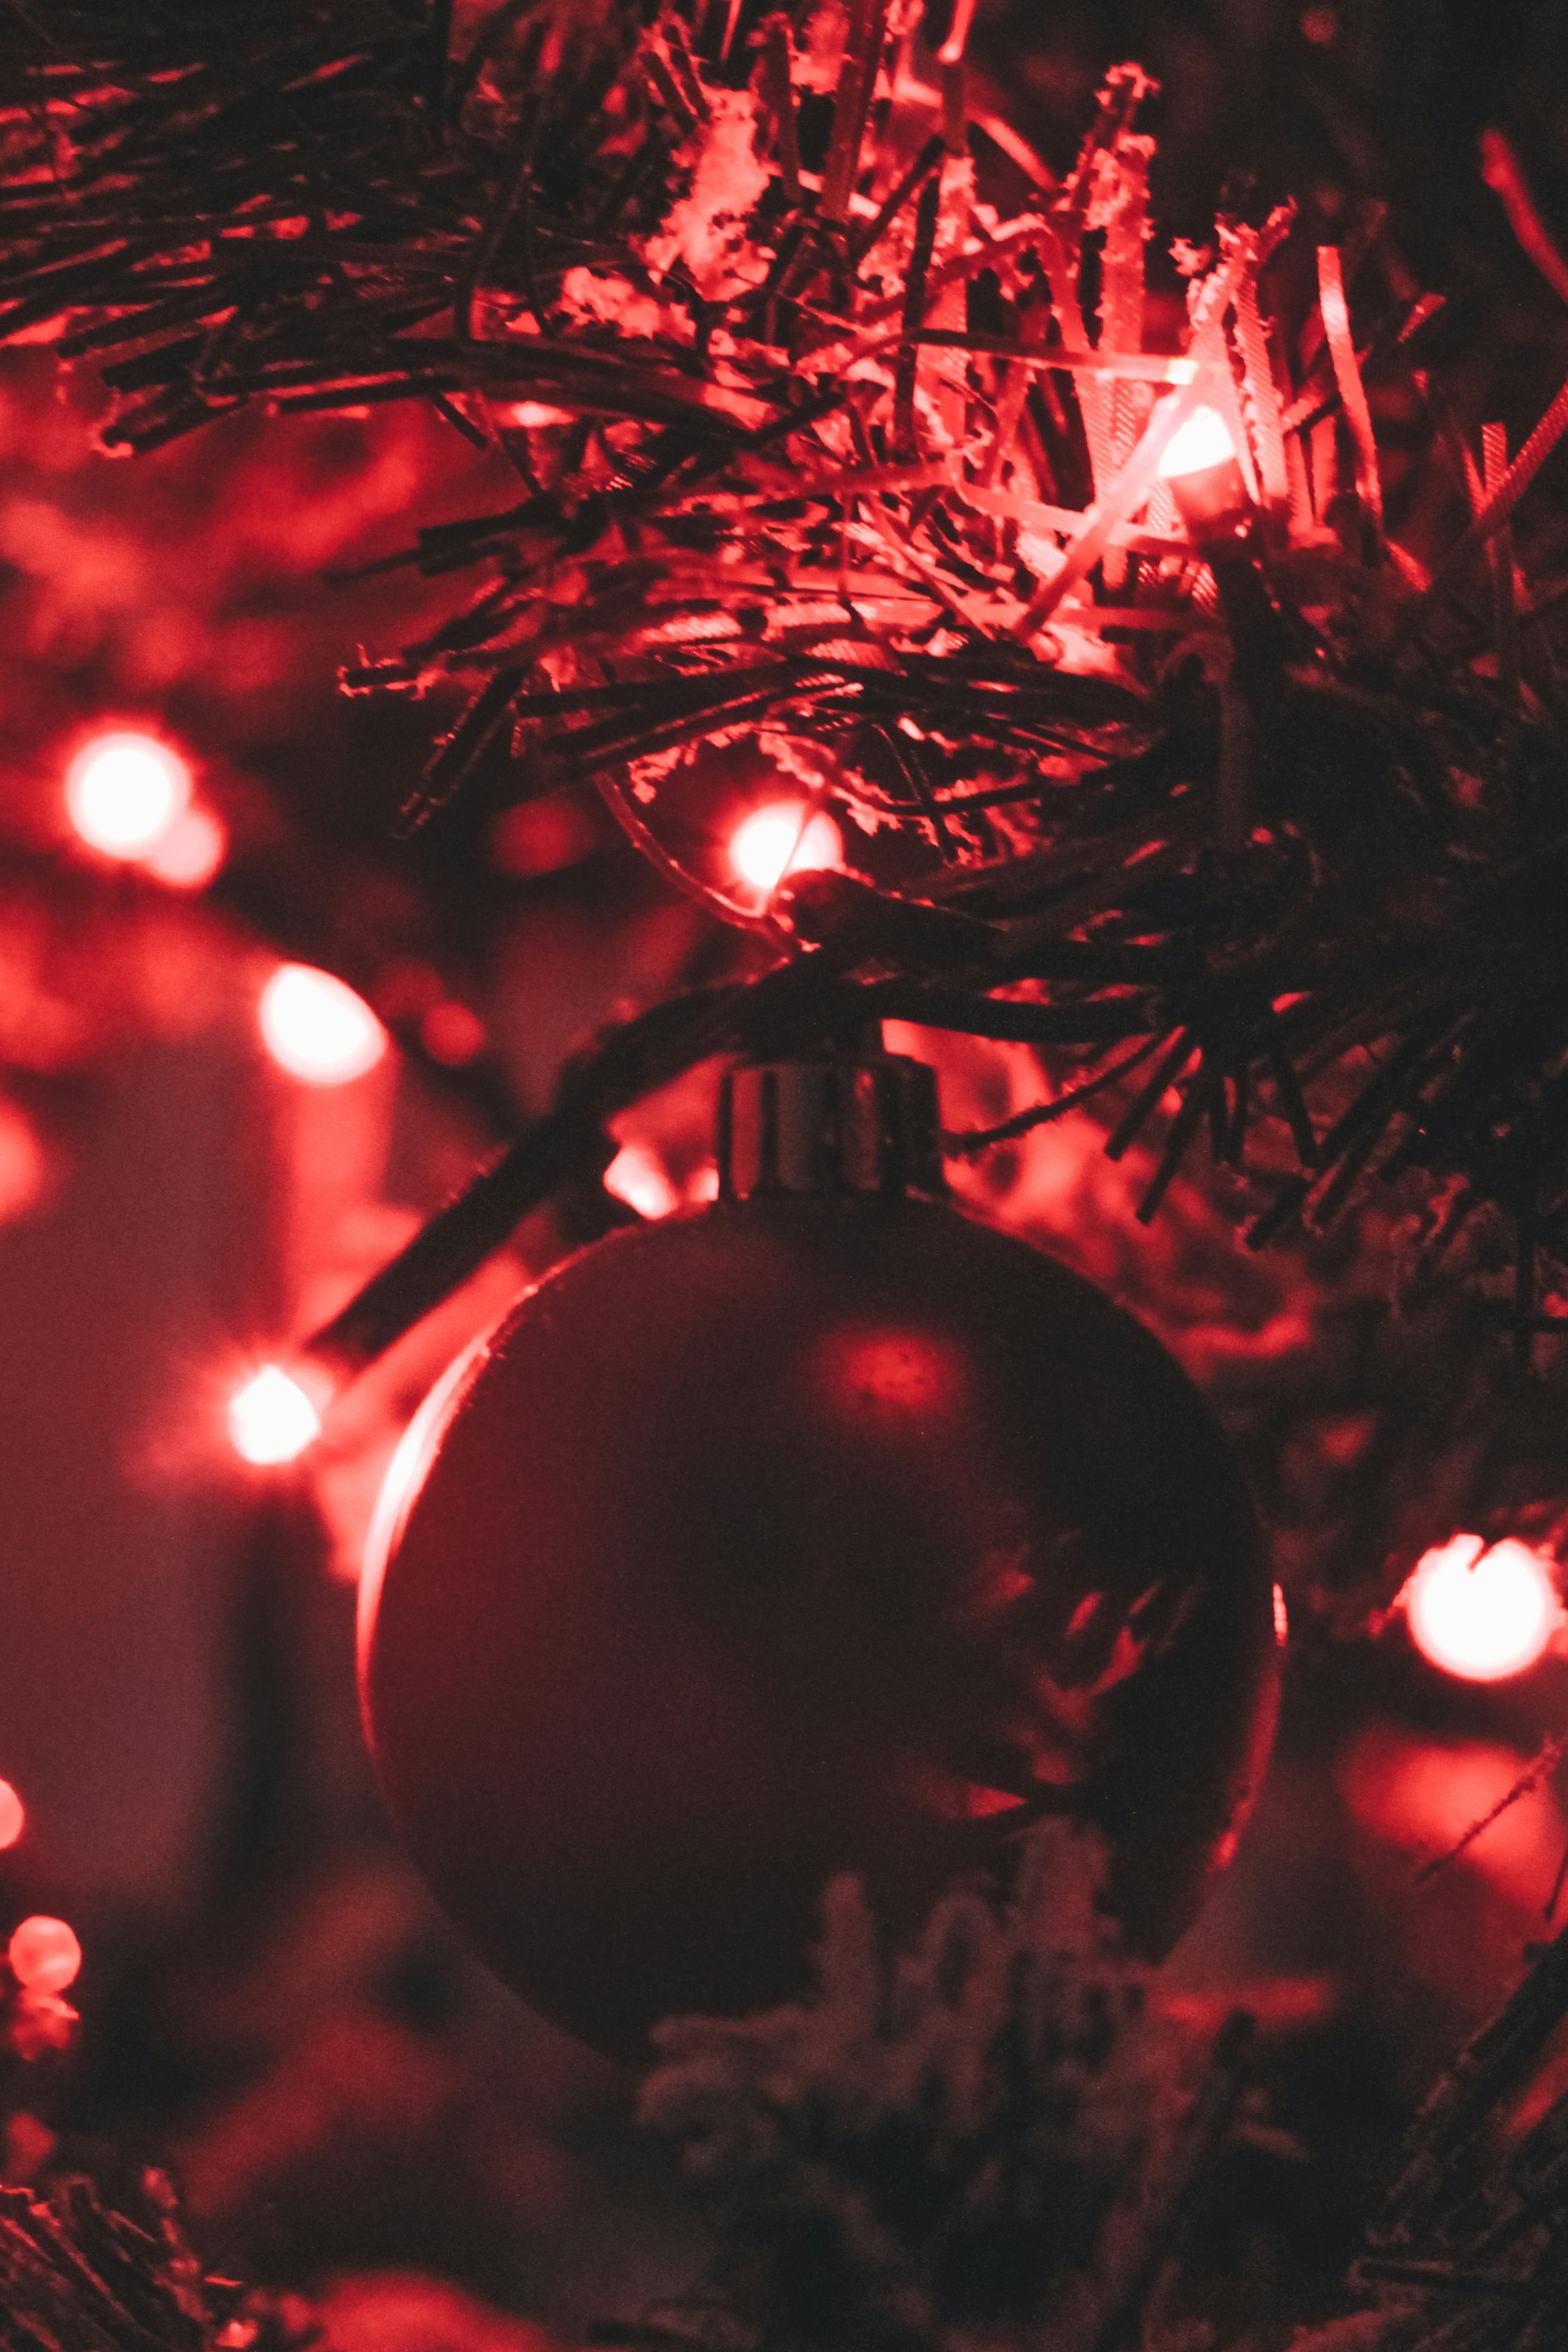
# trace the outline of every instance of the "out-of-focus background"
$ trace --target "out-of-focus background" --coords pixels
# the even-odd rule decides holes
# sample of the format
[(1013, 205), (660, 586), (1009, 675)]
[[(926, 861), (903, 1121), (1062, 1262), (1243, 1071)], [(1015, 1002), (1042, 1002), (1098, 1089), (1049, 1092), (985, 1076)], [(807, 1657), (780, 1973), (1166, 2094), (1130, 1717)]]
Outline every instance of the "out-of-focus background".
[[(242, 415), (132, 463), (94, 451), (103, 398), (89, 368), (29, 347), (0, 368), (0, 1770), (26, 1815), (0, 1860), (0, 1931), (34, 1912), (69, 1920), (83, 1944), (81, 2049), (28, 2091), (41, 2124), (13, 2132), (5, 2170), (20, 2179), (57, 2143), (111, 2168), (156, 2155), (179, 2173), (203, 2243), (289, 2282), (426, 2273), (563, 2331), (679, 2289), (700, 2261), (700, 2234), (668, 2159), (631, 2129), (629, 2081), (505, 1997), (441, 1925), (386, 1832), (361, 1750), (353, 1685), (353, 1580), (371, 1503), (401, 1427), (452, 1353), (606, 1210), (566, 1201), (343, 1401), (300, 1465), (243, 1461), (227, 1425), (235, 1392), (382, 1262), (497, 1141), (546, 1106), (564, 1056), (611, 1015), (728, 967), (744, 949), (644, 868), (591, 797), (452, 812), (406, 841), (393, 829), (443, 711), (341, 697), (339, 663), (416, 636), (433, 592), (407, 571), (323, 583), (508, 491), (507, 467), (413, 405), (331, 420)], [(1109, 1164), (1088, 1118), (1064, 1121), (963, 1175), (978, 1205), (1116, 1287), (1173, 1345), (1233, 1427), (1269, 1521), (1298, 1630), (1274, 1773), (1237, 1866), (1170, 1966), (1169, 1993), (1197, 2013), (1247, 2000), (1263, 2021), (1281, 2135), (1244, 2218), (1267, 2291), (1300, 2311), (1330, 2295), (1411, 2104), (1542, 1932), (1568, 1827), (1549, 1780), (1425, 1884), (1416, 1874), (1508, 1790), (1564, 1714), (1568, 1643), (1491, 1682), (1424, 1656), (1405, 1612), (1367, 1622), (1387, 1566), (1468, 1533), (1516, 1532), (1537, 1561), (1568, 1495), (1560, 1397), (1515, 1381), (1458, 1294), (1390, 1314), (1402, 1235), (1393, 1208), (1304, 1251), (1247, 1257), (1201, 1183), (1179, 1188), (1152, 1232), (1131, 1218), (1147, 1163)], [(1065, 170), (1108, 64), (1135, 57), (1158, 79), (1156, 207), (1171, 236), (1205, 236), (1218, 201), (1300, 200), (1305, 242), (1363, 243), (1375, 221), (1413, 279), (1449, 297), (1431, 362), (1461, 416), (1505, 418), (1514, 446), (1568, 373), (1568, 315), (1520, 249), (1479, 166), (1480, 132), (1505, 131), (1549, 223), (1568, 234), (1568, 67), (1557, 6), (1430, 0), (1058, 0), (1047, 9), (982, 0), (973, 53), (995, 105)], [(612, 1186), (643, 1214), (704, 1197), (710, 1072), (626, 1118)], [(941, 1066), (949, 1125), (977, 1126), (1036, 1097), (1040, 1076), (1026, 1051), (892, 1035)], [(747, 770), (717, 791), (704, 817), (720, 843), (790, 784)], [(138, 795), (189, 793), (150, 850), (136, 838)], [(1396, 498), (1401, 416), (1380, 417)]]

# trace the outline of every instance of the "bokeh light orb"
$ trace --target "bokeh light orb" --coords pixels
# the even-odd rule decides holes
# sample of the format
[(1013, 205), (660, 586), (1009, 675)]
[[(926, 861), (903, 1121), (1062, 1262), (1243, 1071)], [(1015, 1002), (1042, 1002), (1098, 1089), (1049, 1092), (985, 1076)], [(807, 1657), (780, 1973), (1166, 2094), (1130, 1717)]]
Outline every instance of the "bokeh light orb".
[(299, 1381), (276, 1364), (268, 1364), (257, 1372), (231, 1399), (226, 1412), (232, 1446), (244, 1461), (259, 1467), (276, 1466), (296, 1460), (318, 1437), (321, 1424), (318, 1407)]
[(1411, 1637), (1425, 1657), (1442, 1671), (1461, 1679), (1489, 1683), (1521, 1673), (1540, 1660), (1564, 1616), (1548, 1561), (1511, 1538), (1489, 1547), (1480, 1536), (1462, 1534), (1424, 1555), (1402, 1593)]
[(387, 1047), (387, 1033), (368, 1004), (342, 980), (315, 967), (290, 962), (278, 967), (263, 990), (258, 1011), (262, 1040), (275, 1062), (296, 1079), (316, 1086), (339, 1086), (364, 1076), (380, 1062)]
[(190, 770), (174, 748), (152, 735), (133, 730), (116, 730), (93, 737), (72, 759), (67, 773), (65, 793), (68, 814), (77, 835), (89, 846), (112, 858), (139, 862), (161, 841), (186, 808), (191, 792)]
[(552, 426), (571, 425), (575, 420), (574, 412), (537, 401), (522, 401), (510, 404), (503, 413), (510, 423), (524, 429), (542, 429)]
[(421, 1023), (419, 1032), (420, 1044), (432, 1059), (447, 1066), (458, 1067), (471, 1062), (486, 1050), (489, 1040), (484, 1022), (469, 1006), (455, 999), (445, 999), (433, 1005)]
[(799, 803), (774, 803), (756, 809), (738, 824), (730, 840), (730, 858), (735, 873), (742, 882), (765, 894), (774, 889), (786, 874), (837, 867), (842, 863), (843, 846), (837, 825), (825, 812), (811, 814)]
[(205, 887), (221, 868), (228, 847), (227, 834), (220, 819), (205, 808), (188, 806), (169, 824), (143, 858), (147, 870), (170, 887), (195, 891)]
[(1220, 413), (1208, 405), (1194, 408), (1173, 434), (1158, 462), (1158, 472), (1168, 480), (1188, 474), (1201, 472), (1236, 459), (1237, 453), (1231, 431)]
[(0, 1780), (0, 1852), (13, 1846), (21, 1836), (26, 1822), (25, 1808), (14, 1787), (7, 1781)]
[(73, 1983), (81, 1968), (82, 1951), (75, 1933), (65, 1921), (40, 1914), (25, 1918), (11, 1935), (6, 1954), (12, 1972), (19, 1983), (36, 1994), (58, 1994)]
[(681, 1206), (681, 1197), (656, 1152), (644, 1146), (631, 1142), (623, 1146), (602, 1175), (603, 1189), (626, 1203), (646, 1220), (654, 1221), (672, 1213)]

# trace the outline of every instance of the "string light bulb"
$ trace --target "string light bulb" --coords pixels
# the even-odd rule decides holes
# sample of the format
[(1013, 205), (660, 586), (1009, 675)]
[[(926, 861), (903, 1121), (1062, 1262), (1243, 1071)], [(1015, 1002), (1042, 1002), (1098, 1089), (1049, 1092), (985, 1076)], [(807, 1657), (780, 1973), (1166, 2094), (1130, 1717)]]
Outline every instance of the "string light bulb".
[(1239, 536), (1250, 527), (1251, 509), (1231, 429), (1218, 409), (1200, 404), (1179, 425), (1159, 458), (1158, 472), (1169, 485), (1179, 514), (1190, 539), (1200, 548)]
[(263, 1042), (274, 1061), (289, 1075), (306, 1084), (327, 1087), (345, 1084), (366, 1075), (382, 1060), (388, 1042), (385, 1029), (364, 1000), (337, 976), (310, 965), (287, 962), (275, 971), (264, 988), (258, 1005), (258, 1021)]
[(733, 870), (741, 880), (760, 892), (770, 894), (788, 874), (837, 867), (842, 862), (843, 844), (837, 824), (824, 812), (810, 814), (799, 803), (773, 803), (754, 810), (739, 824), (730, 839), (729, 853)]
[(14, 1787), (7, 1781), (0, 1780), (0, 1852), (16, 1844), (22, 1833), (26, 1822), (25, 1808)]
[(1563, 1620), (1563, 1612), (1547, 1560), (1512, 1538), (1489, 1547), (1479, 1535), (1461, 1534), (1424, 1554), (1400, 1596), (1413, 1641), (1429, 1663), (1458, 1679), (1480, 1682), (1499, 1681), (1524, 1672), (1540, 1659)]
[(1249, 832), (1248, 787), (1255, 737), (1266, 735), (1280, 705), (1290, 635), (1267, 581), (1259, 528), (1232, 426), (1218, 409), (1200, 404), (1183, 420), (1162, 453), (1158, 465), (1191, 546), (1208, 567), (1232, 648), (1226, 749), (1215, 781), (1216, 845), (1226, 854), (1240, 850)]
[(1161, 456), (1157, 470), (1168, 481), (1237, 459), (1231, 431), (1218, 410), (1205, 404), (1194, 407), (1172, 436)]
[(188, 806), (191, 790), (190, 770), (178, 753), (153, 735), (133, 730), (115, 730), (93, 738), (80, 749), (68, 768), (65, 788), (67, 813), (80, 840), (102, 855), (121, 861), (142, 861), (163, 841)]
[(36, 1914), (23, 1920), (12, 1934), (7, 1949), (9, 1967), (17, 1982), (33, 1994), (48, 1995), (60, 1993), (74, 1981), (81, 1968), (82, 1953), (78, 1937), (64, 1920)]
[(236, 1453), (255, 1467), (276, 1467), (294, 1461), (314, 1442), (321, 1428), (321, 1411), (300, 1382), (277, 1364), (267, 1364), (257, 1372), (231, 1397), (227, 1410), (228, 1432)]

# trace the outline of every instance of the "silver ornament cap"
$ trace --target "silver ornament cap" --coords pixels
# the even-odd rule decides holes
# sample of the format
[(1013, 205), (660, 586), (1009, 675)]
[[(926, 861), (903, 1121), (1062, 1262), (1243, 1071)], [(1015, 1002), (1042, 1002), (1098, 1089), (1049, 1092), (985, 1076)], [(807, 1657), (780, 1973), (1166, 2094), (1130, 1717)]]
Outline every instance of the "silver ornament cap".
[(877, 1054), (772, 1060), (737, 1064), (725, 1076), (720, 1098), (717, 1143), (721, 1199), (745, 1200), (763, 1195), (942, 1196), (945, 1192), (936, 1072), (910, 1056)]

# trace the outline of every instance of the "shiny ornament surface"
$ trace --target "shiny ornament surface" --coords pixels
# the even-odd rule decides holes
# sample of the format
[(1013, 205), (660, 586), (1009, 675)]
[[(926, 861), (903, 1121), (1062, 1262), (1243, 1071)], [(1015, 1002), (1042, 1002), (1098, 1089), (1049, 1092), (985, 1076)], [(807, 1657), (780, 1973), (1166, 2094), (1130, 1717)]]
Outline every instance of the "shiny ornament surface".
[(1084, 1279), (1024, 1244), (926, 1200), (755, 1197), (616, 1234), (552, 1272), (433, 1403), (394, 1475), (361, 1600), (364, 1717), (389, 1807), (437, 1897), (501, 1976), (540, 2011), (600, 2048), (634, 2059), (667, 2012), (741, 2013), (799, 1988), (826, 1876), (858, 1869), (890, 1927), (907, 1926), (964, 1867), (1005, 1860), (1008, 1837), (1042, 1809), (1086, 1814), (1107, 1836), (1114, 1905), (1137, 1948), (1163, 1951), (1189, 1920), (1251, 1801), (1272, 1729), (1276, 1661), (1270, 1581), (1252, 1510), (1208, 1409), (1160, 1344)]

